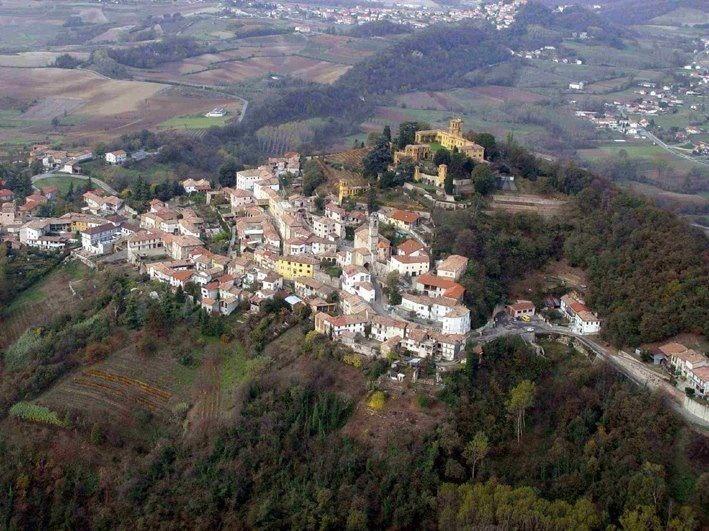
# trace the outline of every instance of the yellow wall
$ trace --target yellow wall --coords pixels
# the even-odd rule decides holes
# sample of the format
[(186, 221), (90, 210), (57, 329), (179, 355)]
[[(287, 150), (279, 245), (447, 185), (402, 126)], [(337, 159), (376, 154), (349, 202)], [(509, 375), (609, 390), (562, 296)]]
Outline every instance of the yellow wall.
[(312, 277), (314, 274), (314, 265), (310, 264), (306, 264), (289, 260), (283, 258), (279, 258), (276, 264), (276, 270), (280, 275), (289, 280), (299, 277)]

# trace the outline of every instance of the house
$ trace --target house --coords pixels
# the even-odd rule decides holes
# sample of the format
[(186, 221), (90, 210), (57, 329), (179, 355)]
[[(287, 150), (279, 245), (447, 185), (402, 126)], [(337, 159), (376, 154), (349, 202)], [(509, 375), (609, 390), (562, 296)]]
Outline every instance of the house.
[(535, 308), (534, 304), (530, 301), (526, 300), (518, 300), (514, 303), (506, 306), (506, 311), (511, 317), (515, 319), (519, 319), (525, 316), (531, 317), (535, 315)]
[(317, 313), (314, 318), (315, 326), (315, 330), (320, 333), (335, 338), (345, 333), (359, 334), (364, 335), (366, 326), (370, 320), (366, 313), (355, 314), (351, 315), (332, 316), (325, 313)]
[(463, 297), (465, 290), (462, 285), (450, 279), (433, 275), (427, 273), (416, 277), (413, 282), (413, 287), (416, 292), (425, 294), (431, 297), (446, 297), (459, 300)]
[(394, 337), (404, 338), (406, 332), (407, 322), (386, 316), (378, 315), (374, 315), (371, 320), (371, 329), (370, 336), (377, 340), (377, 341), (384, 342)]
[(249, 191), (237, 188), (229, 188), (225, 190), (226, 196), (230, 203), (232, 212), (237, 212), (242, 210), (247, 206), (255, 204), (256, 201), (254, 195)]
[(204, 193), (209, 191), (212, 189), (211, 184), (208, 180), (204, 179), (196, 180), (190, 178), (182, 181), (181, 183), (187, 194), (198, 193)]
[(292, 280), (298, 277), (312, 277), (320, 262), (316, 259), (305, 255), (286, 255), (278, 258), (276, 265), (276, 270), (284, 279)]
[(396, 255), (392, 255), (389, 261), (388, 267), (389, 271), (397, 271), (400, 275), (414, 277), (427, 273), (430, 269), (430, 260), (429, 256), (424, 254), (419, 256)]
[(96, 255), (106, 254), (112, 251), (114, 242), (120, 231), (120, 227), (111, 223), (107, 223), (84, 230), (81, 234), (81, 238), (82, 248), (87, 252)]
[(255, 183), (264, 179), (271, 177), (271, 173), (268, 169), (258, 168), (250, 169), (238, 171), (236, 173), (236, 188), (238, 189), (252, 191), (254, 188)]
[(460, 279), (467, 269), (468, 262), (468, 258), (460, 255), (451, 255), (437, 265), (437, 275), (441, 277), (448, 278), (456, 281)]
[(690, 380), (692, 371), (709, 366), (709, 362), (706, 356), (691, 349), (677, 342), (672, 342), (660, 346), (659, 349), (668, 359), (670, 365), (676, 373), (685, 379)]
[(115, 196), (111, 195), (107, 196), (101, 192), (93, 191), (87, 191), (82, 195), (87, 206), (88, 210), (97, 215), (99, 214), (114, 213), (118, 212), (123, 205), (123, 200)]
[(396, 248), (396, 255), (413, 256), (421, 256), (426, 254), (426, 247), (422, 243), (415, 239), (410, 238), (399, 244)]
[(410, 231), (414, 229), (419, 223), (421, 216), (416, 212), (398, 209), (394, 209), (391, 213), (385, 216), (385, 221), (402, 230)]
[(59, 191), (58, 187), (54, 186), (45, 186), (43, 187), (42, 188), (42, 194), (49, 200), (53, 200), (57, 198)]
[(0, 202), (4, 202), (11, 201), (14, 199), (14, 193), (12, 190), (6, 189), (0, 189)]
[(574, 332), (585, 335), (598, 333), (600, 330), (600, 319), (592, 312), (588, 308), (576, 293), (565, 294), (561, 299), (560, 308), (563, 314), (569, 319), (571, 328)]
[(704, 397), (709, 395), (709, 366), (703, 366), (690, 371), (688, 380), (698, 395)]
[(307, 277), (299, 277), (294, 280), (294, 285), (295, 293), (300, 297), (305, 299), (312, 298), (330, 299), (337, 290), (313, 278)]
[(443, 147), (449, 150), (455, 149), (478, 162), (484, 162), (484, 148), (474, 142), (467, 139), (463, 136), (463, 120), (459, 118), (450, 119), (448, 130), (425, 130), (417, 131), (415, 135), (415, 144), (407, 145), (403, 151), (398, 151), (394, 153), (394, 162), (397, 163), (402, 160), (406, 159), (410, 159), (415, 162), (432, 159), (433, 151), (430, 144), (439, 144)]
[(411, 312), (419, 318), (437, 322), (441, 325), (443, 333), (466, 334), (470, 331), (470, 313), (467, 308), (454, 299), (443, 297), (434, 298), (423, 295), (418, 295), (406, 293), (402, 295), (402, 301), (399, 307), (402, 310)]
[(117, 165), (124, 164), (127, 160), (127, 153), (123, 150), (116, 150), (118, 151), (108, 152), (105, 155), (105, 160), (108, 164)]
[(139, 260), (165, 255), (166, 252), (161, 232), (142, 230), (126, 238), (128, 262), (134, 263)]

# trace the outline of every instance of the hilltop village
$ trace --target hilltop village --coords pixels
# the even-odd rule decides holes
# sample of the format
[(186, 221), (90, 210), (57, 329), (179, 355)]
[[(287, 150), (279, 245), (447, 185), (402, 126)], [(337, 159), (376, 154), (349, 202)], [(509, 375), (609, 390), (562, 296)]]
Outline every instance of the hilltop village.
[[(237, 311), (259, 312), (267, 302), (277, 299), (293, 310), (306, 307), (315, 330), (361, 354), (373, 357), (400, 354), (413, 366), (423, 358), (445, 363), (461, 361), (467, 341), (490, 332), (487, 326), (471, 330), (471, 312), (464, 302), (465, 287), (460, 283), (468, 268), (468, 258), (455, 254), (434, 259), (430, 246), (434, 225), (430, 209), (408, 209), (385, 206), (373, 209), (370, 200), (371, 182), (347, 166), (353, 160), (360, 161), (376, 146), (305, 159), (294, 152), (271, 158), (259, 167), (236, 171), (233, 186), (216, 186), (208, 180), (187, 178), (180, 182), (181, 194), (168, 201), (153, 199), (142, 213), (133, 209), (125, 199), (100, 188), (84, 191), (82, 210), (55, 217), (41, 217), (42, 207), (53, 200), (54, 189), (34, 192), (21, 203), (0, 190), (0, 221), (4, 241), (12, 246), (26, 246), (50, 252), (64, 252), (93, 268), (122, 262), (140, 271), (145, 278), (184, 293), (208, 313), (227, 316)], [(384, 146), (393, 161), (386, 174), (405, 163), (412, 167), (412, 179), (404, 184), (402, 192), (419, 194), (436, 208), (453, 209), (466, 207), (466, 191), (474, 188), (469, 177), (452, 179), (447, 163), (436, 164), (438, 149), (451, 150), (486, 168), (485, 148), (464, 136), (462, 119), (452, 119), (447, 129), (423, 129), (412, 134), (412, 144)], [(550, 323), (529, 300), (512, 300), (501, 314), (522, 332), (564, 331), (579, 336), (599, 334), (601, 321), (584, 303), (583, 296), (573, 291), (544, 303), (562, 315), (564, 323)], [(304, 193), (304, 164), (320, 170), (325, 179), (316, 195)], [(698, 394), (705, 394), (707, 379), (699, 365), (692, 374)], [(129, 158), (125, 152), (109, 152), (104, 155), (107, 164), (122, 164)], [(496, 186), (506, 186), (502, 176)], [(60, 158), (58, 165), (72, 164)]]

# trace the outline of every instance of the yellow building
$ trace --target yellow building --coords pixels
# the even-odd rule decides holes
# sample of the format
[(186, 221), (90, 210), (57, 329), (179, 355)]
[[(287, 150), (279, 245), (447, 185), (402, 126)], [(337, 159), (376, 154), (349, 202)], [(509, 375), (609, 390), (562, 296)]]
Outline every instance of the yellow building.
[(459, 119), (451, 119), (448, 131), (440, 130), (429, 130), (417, 131), (415, 135), (415, 141), (417, 145), (424, 144), (438, 143), (443, 147), (449, 150), (453, 150), (455, 148), (477, 162), (484, 162), (484, 148), (476, 143), (466, 139), (462, 135), (463, 120)]
[(345, 198), (360, 194), (368, 188), (368, 185), (362, 183), (358, 183), (350, 182), (344, 180), (340, 180), (338, 184), (338, 200), (340, 205)]
[(276, 270), (284, 279), (292, 280), (298, 277), (313, 277), (315, 271), (319, 264), (319, 261), (311, 257), (304, 255), (286, 255), (278, 258), (276, 265)]
[(419, 166), (416, 166), (414, 170), (414, 182), (420, 182), (422, 181), (439, 188), (443, 188), (447, 174), (447, 165), (441, 163), (438, 167), (438, 171), (436, 175), (425, 174), (421, 172)]
[(410, 159), (415, 162), (431, 159), (432, 155), (431, 147), (427, 144), (421, 144), (420, 143), (407, 145), (403, 150), (394, 152), (394, 164), (397, 164), (405, 159)]

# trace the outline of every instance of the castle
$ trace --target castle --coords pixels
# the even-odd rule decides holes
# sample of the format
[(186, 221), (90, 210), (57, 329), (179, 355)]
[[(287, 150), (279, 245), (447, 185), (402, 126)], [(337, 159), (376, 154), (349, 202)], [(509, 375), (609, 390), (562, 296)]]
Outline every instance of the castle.
[(484, 148), (476, 143), (466, 139), (462, 134), (463, 120), (459, 118), (450, 119), (448, 130), (424, 130), (415, 132), (415, 144), (406, 145), (404, 149), (394, 153), (394, 163), (396, 164), (405, 159), (410, 159), (416, 162), (432, 159), (434, 151), (431, 147), (431, 143), (437, 143), (449, 150), (456, 148), (460, 152), (466, 155), (477, 162), (484, 162)]

